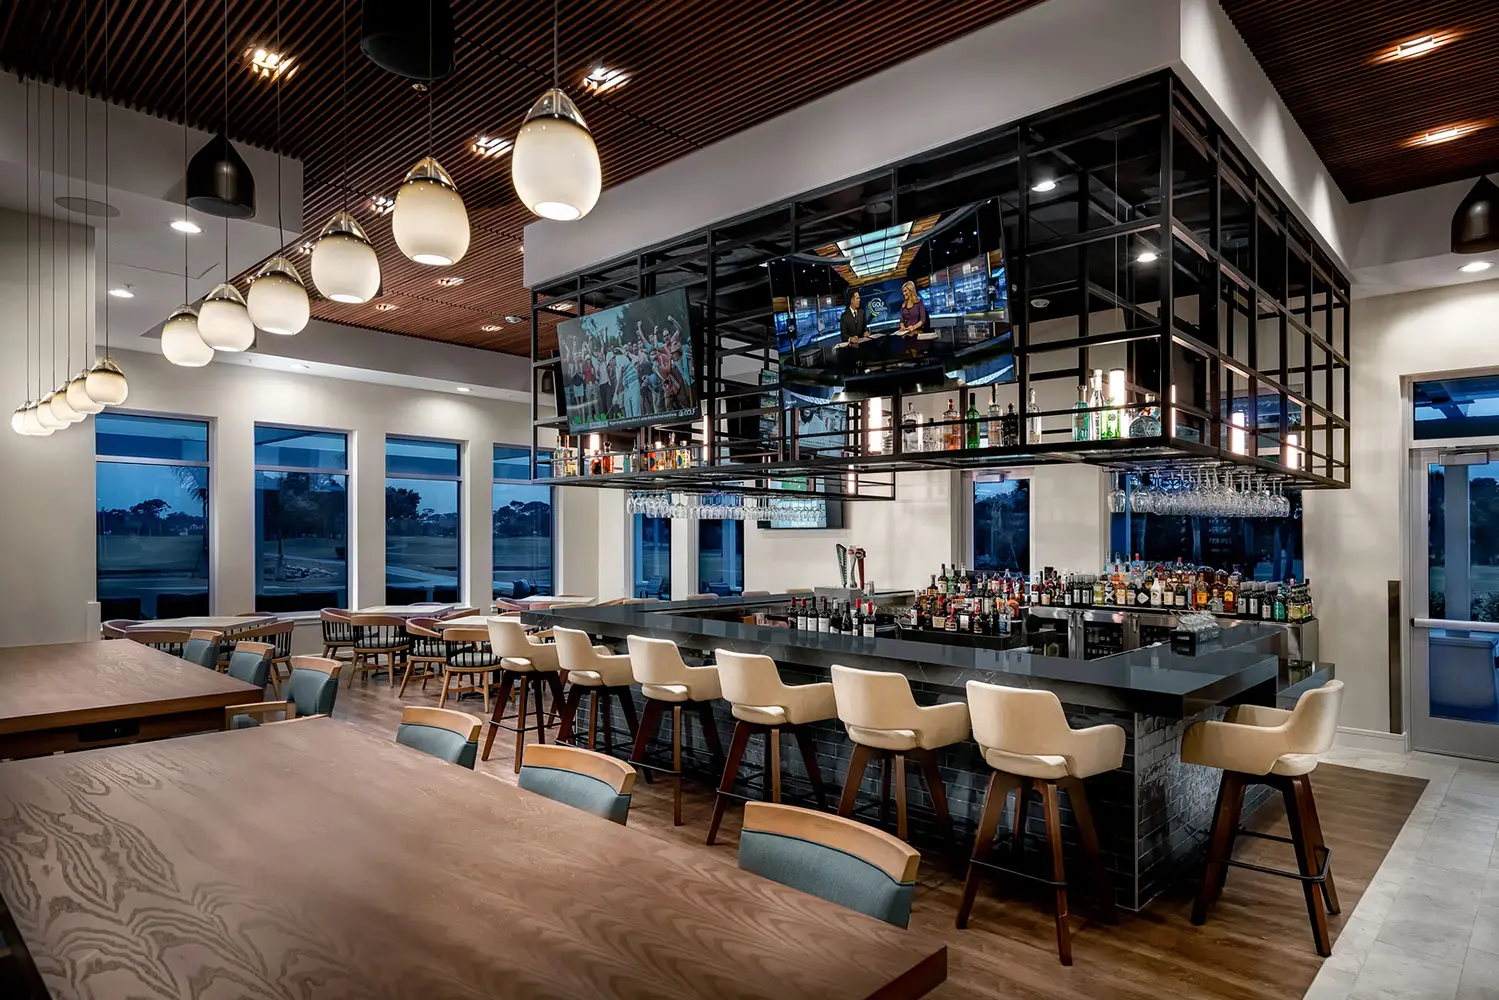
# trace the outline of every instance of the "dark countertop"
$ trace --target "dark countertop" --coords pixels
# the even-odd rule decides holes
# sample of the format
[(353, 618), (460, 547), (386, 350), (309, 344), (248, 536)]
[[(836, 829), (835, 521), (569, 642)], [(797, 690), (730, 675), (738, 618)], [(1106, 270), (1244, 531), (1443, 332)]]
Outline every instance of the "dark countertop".
[(525, 620), (578, 628), (619, 641), (632, 634), (672, 639), (684, 647), (710, 652), (717, 648), (768, 655), (780, 664), (820, 671), (837, 664), (898, 672), (942, 696), (964, 697), (964, 684), (971, 679), (1053, 690), (1064, 703), (1093, 708), (1184, 718), (1213, 705), (1252, 699), (1274, 704), (1280, 630), (1248, 622), (1224, 629), (1223, 647), (1194, 656), (1177, 655), (1162, 644), (1092, 660), (1080, 660), (1015, 650), (992, 650), (894, 638), (869, 638), (778, 628), (697, 616), (700, 612), (742, 608), (747, 612), (784, 606), (793, 594), (745, 599), (660, 602), (647, 605), (560, 607), (524, 613)]

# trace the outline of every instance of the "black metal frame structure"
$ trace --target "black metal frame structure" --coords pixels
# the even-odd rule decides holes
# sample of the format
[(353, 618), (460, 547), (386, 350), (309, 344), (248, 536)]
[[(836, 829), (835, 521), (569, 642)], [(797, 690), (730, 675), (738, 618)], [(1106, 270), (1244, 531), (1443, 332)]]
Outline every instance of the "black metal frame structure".
[[(1350, 477), (1349, 281), (1301, 221), (1169, 70), (810, 193), (697, 231), (532, 289), (532, 475), (544, 430), (566, 434), (566, 417), (543, 415), (540, 384), (549, 371), (561, 401), (560, 358), (540, 352), (542, 317), (568, 318), (675, 288), (684, 288), (699, 320), (695, 354), (701, 417), (596, 437), (612, 462), (594, 462), (580, 440), (570, 461), (552, 460), (548, 482), (641, 490), (825, 496), (830, 499), (894, 499), (896, 472), (1083, 463), (1130, 471), (1183, 466), (1244, 467), (1293, 488), (1346, 488)], [(1045, 397), (1039, 442), (972, 448), (910, 450), (895, 423), (908, 400), (925, 395), (968, 398), (969, 389), (954, 383), (865, 400), (843, 399), (848, 427), (834, 447), (824, 432), (804, 445), (777, 382), (779, 369), (768, 267), (772, 260), (919, 217), (958, 209), (998, 198), (1005, 231), (1016, 380), (1005, 396), (1022, 410), (1032, 388)], [(1069, 395), (1095, 367), (1124, 368), (1128, 400), (1118, 415), (1127, 421), (1153, 398), (1161, 414), (1159, 435), (1077, 441), (1073, 423), (1083, 412)], [(661, 447), (690, 455), (687, 462), (652, 462), (646, 454)]]

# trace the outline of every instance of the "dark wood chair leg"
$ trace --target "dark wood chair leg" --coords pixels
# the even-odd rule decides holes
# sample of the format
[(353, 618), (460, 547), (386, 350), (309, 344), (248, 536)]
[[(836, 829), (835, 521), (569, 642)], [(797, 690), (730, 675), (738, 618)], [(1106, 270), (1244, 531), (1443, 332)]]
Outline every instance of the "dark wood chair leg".
[(648, 745), (659, 729), (662, 715), (666, 707), (664, 703), (654, 699), (647, 699), (641, 724), (636, 732), (633, 750), (630, 758), (632, 762), (639, 763), (645, 760)]
[(1062, 964), (1069, 967), (1072, 963), (1072, 954), (1065, 867), (1063, 857), (1062, 835), (1056, 782), (1038, 780), (1045, 816), (1047, 839), (1051, 854), (1053, 880), (1060, 884), (1055, 888), (1056, 930), (1058, 953)]
[(489, 724), (482, 753), (482, 759), (486, 761), (490, 759), (491, 752), (495, 737), (509, 699), (509, 692), (516, 675), (512, 671), (506, 670), (501, 673), (500, 684), (501, 688), (500, 695), (496, 700), (494, 709)]
[(903, 841), (908, 841), (907, 790), (907, 779), (905, 765), (906, 758), (904, 754), (892, 753), (894, 769), (895, 797), (897, 821), (897, 837)]
[[(1304, 793), (1301, 812), (1307, 823), (1316, 848), (1326, 852), (1327, 846), (1321, 828), (1309, 775), (1305, 775), (1300, 780)], [(1329, 861), (1323, 888), (1323, 895), (1328, 912), (1335, 915), (1341, 912), (1333, 877)]]
[(1025, 777), (1019, 777), (1017, 782), (1015, 804), (1012, 814), (1011, 832), (1013, 849), (1017, 855), (1023, 850), (1027, 816), (1029, 793), (1034, 785), (1032, 779)]
[(861, 744), (854, 745), (840, 800), (838, 815), (846, 818), (852, 815), (856, 804), (858, 791), (866, 768), (870, 758), (874, 753), (872, 749)]
[(575, 684), (566, 694), (562, 703), (562, 711), (559, 719), (557, 739), (559, 743), (569, 742), (574, 738), (575, 717), (585, 690)]
[(698, 717), (705, 745), (713, 764), (720, 768), (724, 765), (725, 755), (713, 714), (712, 703), (708, 701), (696, 702), (696, 713)]
[[(1313, 847), (1314, 839), (1308, 827), (1303, 804), (1311, 789), (1303, 775), (1277, 782), (1282, 792), (1300, 872), (1304, 876), (1316, 875), (1317, 863)], [(1325, 958), (1331, 954), (1330, 935), (1322, 890), (1317, 883), (1303, 880), (1302, 884), (1317, 953)]]
[(781, 766), (780, 743), (781, 732), (779, 728), (772, 727), (766, 731), (767, 757), (769, 771), (768, 778), (768, 783), (770, 802), (781, 803)]
[(671, 720), (672, 738), (671, 742), (672, 758), (673, 812), (673, 826), (682, 826), (682, 763), (682, 705), (673, 703)]
[(556, 696), (560, 691), (560, 684), (555, 673), (550, 673), (546, 677), (538, 676), (535, 680), (535, 694), (536, 726), (537, 742), (543, 744), (547, 742), (546, 734), (547, 716), (543, 711), (544, 691), (550, 686), (555, 685), (553, 703), (554, 709), (560, 709), (560, 700)]
[(1232, 838), (1231, 826), (1236, 802), (1241, 801), (1244, 786), (1242, 779), (1236, 772), (1225, 771), (1222, 776), (1207, 851), (1207, 859), (1202, 880), (1192, 913), (1192, 923), (1199, 926), (1205, 923), (1208, 911), (1213, 901), (1227, 866), (1225, 862)]
[(966, 876), (962, 900), (956, 916), (955, 925), (958, 929), (965, 929), (980, 885), (980, 868), (971, 862), (984, 860), (990, 852), (1008, 792), (1008, 777), (996, 771), (991, 774)]
[(727, 793), (731, 792), (740, 767), (743, 754), (752, 733), (757, 727), (750, 723), (739, 721), (735, 728), (715, 802), (714, 810), (705, 844), (711, 846), (715, 844), (717, 834), (730, 799)]
[(1226, 880), (1231, 866), (1225, 862), (1232, 859), (1242, 818), (1242, 806), (1248, 783), (1240, 778), (1227, 804), (1226, 827), (1226, 840), (1222, 857), (1225, 863), (1219, 866), (1218, 875), (1213, 891), (1213, 902), (1220, 898), (1226, 885)]
[(606, 711), (608, 710), (609, 700), (608, 693), (598, 688), (589, 688), (589, 708), (587, 746), (589, 750), (595, 750), (600, 703), (600, 697), (602, 693), (603, 703)]
[(1105, 919), (1111, 924), (1117, 922), (1117, 910), (1111, 874), (1102, 854), (1100, 843), (1083, 782), (1077, 778), (1068, 778), (1060, 784), (1067, 794), (1074, 816), (1085, 860), (1090, 867)]
[[(639, 728), (633, 697), (629, 688), (622, 688), (619, 693), (620, 706), (631, 738), (633, 739)], [(605, 723), (612, 734), (612, 720)]]
[[(515, 732), (515, 750), (514, 771), (518, 774), (521, 770), (527, 719), (527, 703), (528, 693), (535, 690), (532, 678), (525, 673), (520, 673), (517, 678), (519, 693)], [(538, 693), (536, 711), (540, 714), (543, 710)]]
[(879, 824), (882, 829), (888, 825), (888, 815), (890, 800), (891, 781), (892, 755), (889, 751), (879, 751), (880, 755), (881, 779), (881, 792)]
[(811, 733), (801, 726), (792, 728), (798, 745), (804, 766), (820, 807), (824, 811), (828, 810), (827, 792), (820, 770)]
[(954, 830), (945, 793), (945, 785), (941, 775), (936, 752), (929, 750), (911, 751), (909, 755), (918, 761), (932, 804), (933, 811), (937, 820), (946, 830), (949, 837), (953, 836)]

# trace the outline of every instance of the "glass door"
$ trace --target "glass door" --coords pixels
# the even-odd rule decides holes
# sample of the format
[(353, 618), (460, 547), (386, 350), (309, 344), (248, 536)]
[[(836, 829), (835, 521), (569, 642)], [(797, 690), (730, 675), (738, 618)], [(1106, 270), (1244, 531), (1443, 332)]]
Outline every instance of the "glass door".
[(1410, 473), (1412, 636), (1410, 725), (1412, 748), (1499, 761), (1499, 450), (1414, 450)]

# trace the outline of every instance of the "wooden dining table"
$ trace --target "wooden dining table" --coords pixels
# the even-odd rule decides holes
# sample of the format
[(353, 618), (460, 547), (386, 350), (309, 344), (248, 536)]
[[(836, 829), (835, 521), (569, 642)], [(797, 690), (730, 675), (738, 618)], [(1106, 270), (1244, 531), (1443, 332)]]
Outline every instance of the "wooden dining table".
[(262, 689), (130, 640), (96, 641), (0, 648), (0, 759), (26, 757), (222, 729), (225, 706), (258, 702), (265, 696)]
[(383, 605), (351, 610), (350, 615), (384, 615), (408, 618), (425, 616), (438, 617), (458, 609), (461, 605), (441, 603), (420, 603), (405, 605)]
[(903, 930), (738, 869), (730, 862), (601, 819), (499, 780), (361, 732), (335, 719), (313, 719), (83, 754), (0, 764), (0, 890), (10, 910), (25, 976), (54, 999), (215, 997), (440, 998), (905, 998), (922, 996), (946, 978), (946, 944), (926, 932)]
[(276, 616), (268, 614), (264, 615), (226, 616), (195, 616), (137, 621), (123, 627), (127, 633), (161, 630), (177, 630), (181, 631), (208, 630), (227, 633), (252, 629), (275, 620)]

